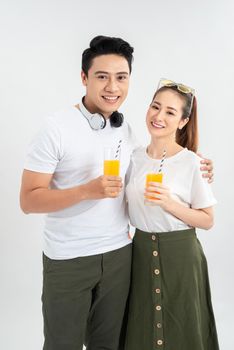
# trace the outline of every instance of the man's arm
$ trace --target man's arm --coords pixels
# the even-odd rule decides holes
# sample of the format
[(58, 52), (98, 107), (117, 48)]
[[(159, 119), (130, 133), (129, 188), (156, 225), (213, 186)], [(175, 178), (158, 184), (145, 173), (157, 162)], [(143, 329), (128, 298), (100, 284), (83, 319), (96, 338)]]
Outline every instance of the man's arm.
[(22, 182), (20, 194), (20, 206), (24, 213), (47, 213), (61, 210), (76, 204), (84, 200), (92, 200), (106, 198), (116, 198), (122, 190), (122, 181), (120, 177), (108, 176), (101, 176), (85, 184), (66, 189), (49, 189), (53, 174), (48, 174), (24, 170), (22, 178)]

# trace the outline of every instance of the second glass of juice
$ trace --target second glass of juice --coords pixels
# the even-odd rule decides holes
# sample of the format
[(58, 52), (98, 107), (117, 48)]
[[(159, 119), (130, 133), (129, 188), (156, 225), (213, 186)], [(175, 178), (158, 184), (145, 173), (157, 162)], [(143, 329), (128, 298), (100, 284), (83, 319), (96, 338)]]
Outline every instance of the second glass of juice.
[(113, 148), (109, 147), (108, 147), (104, 149), (104, 162), (103, 171), (104, 175), (113, 176), (119, 176), (120, 172), (120, 149), (117, 153), (117, 150)]
[[(161, 172), (159, 173), (148, 173), (146, 176), (146, 187), (150, 186), (149, 185), (149, 182), (155, 182), (162, 183), (163, 179), (163, 173)], [(156, 199), (158, 198), (152, 197), (146, 197), (146, 199)], [(157, 192), (155, 191), (155, 193), (159, 193)]]

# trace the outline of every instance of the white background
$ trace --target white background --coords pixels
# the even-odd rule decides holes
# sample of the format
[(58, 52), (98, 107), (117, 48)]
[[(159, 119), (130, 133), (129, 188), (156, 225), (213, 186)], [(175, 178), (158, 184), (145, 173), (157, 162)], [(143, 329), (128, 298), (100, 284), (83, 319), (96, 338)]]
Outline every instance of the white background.
[(42, 350), (43, 336), (40, 295), (42, 282), (41, 248), (43, 219), (41, 215), (25, 215), (20, 211), (18, 197), (21, 175), (26, 147), (40, 126), (44, 117), (50, 113), (78, 102), (84, 93), (80, 80), (80, 70), (81, 54), (93, 37), (100, 34), (121, 37), (130, 42), (135, 49), (135, 58), (128, 99), (121, 108), (142, 143), (147, 143), (148, 138), (145, 127), (145, 113), (160, 76), (189, 84), (196, 89), (199, 107), (200, 149), (204, 155), (213, 159), (215, 167), (215, 180), (213, 188), (218, 201), (216, 208), (216, 222), (211, 231), (198, 232), (208, 260), (214, 305), (221, 350), (233, 350), (234, 344), (233, 297), (234, 293), (233, 276), (234, 259), (232, 218), (233, 186), (233, 168), (234, 52), (234, 1), (223, 0), (171, 1), (145, 0), (141, 2), (122, 0), (115, 1), (33, 0), (6, 0), (0, 4), (0, 135), (0, 157), (1, 161), (0, 178), (1, 251), (0, 256), (0, 347), (5, 350)]

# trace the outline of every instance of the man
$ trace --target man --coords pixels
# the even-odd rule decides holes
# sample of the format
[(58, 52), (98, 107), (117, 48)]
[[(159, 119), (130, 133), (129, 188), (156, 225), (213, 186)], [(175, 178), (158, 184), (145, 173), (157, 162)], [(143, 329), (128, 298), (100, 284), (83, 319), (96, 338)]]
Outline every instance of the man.
[[(129, 126), (120, 113), (116, 112), (127, 96), (133, 56), (133, 48), (122, 39), (99, 36), (91, 40), (90, 47), (83, 52), (81, 78), (86, 90), (86, 95), (79, 104), (64, 111), (51, 116), (44, 127), (32, 143), (28, 153), (22, 180), (21, 197), (21, 208), (26, 213), (47, 213), (44, 232), (43, 263), (43, 293), (42, 297), (45, 335), (44, 350), (81, 350), (85, 342), (88, 350), (119, 350), (119, 339), (130, 282), (131, 250), (131, 241), (128, 236), (128, 219), (124, 202), (123, 180), (129, 164), (131, 154), (137, 144)], [(121, 144), (121, 177), (102, 175), (104, 147), (113, 147), (117, 150)], [(210, 162), (204, 167), (209, 170)]]

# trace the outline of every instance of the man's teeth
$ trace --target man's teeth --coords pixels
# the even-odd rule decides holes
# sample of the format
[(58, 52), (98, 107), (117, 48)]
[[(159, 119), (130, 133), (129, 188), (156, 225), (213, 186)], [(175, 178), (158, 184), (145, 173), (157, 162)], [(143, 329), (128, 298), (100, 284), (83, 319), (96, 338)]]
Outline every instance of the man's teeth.
[(118, 95), (117, 97), (113, 97), (103, 96), (103, 98), (108, 100), (113, 101), (118, 99)]

